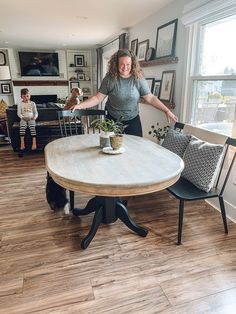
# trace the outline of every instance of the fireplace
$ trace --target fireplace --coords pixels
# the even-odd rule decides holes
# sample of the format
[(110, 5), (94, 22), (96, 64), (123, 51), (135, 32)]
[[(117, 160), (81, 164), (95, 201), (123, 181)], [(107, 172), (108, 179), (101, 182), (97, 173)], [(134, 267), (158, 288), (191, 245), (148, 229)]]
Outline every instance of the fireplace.
[(31, 95), (31, 101), (35, 102), (37, 104), (43, 104), (51, 102), (56, 103), (57, 103), (57, 95), (55, 94), (51, 94), (49, 95)]

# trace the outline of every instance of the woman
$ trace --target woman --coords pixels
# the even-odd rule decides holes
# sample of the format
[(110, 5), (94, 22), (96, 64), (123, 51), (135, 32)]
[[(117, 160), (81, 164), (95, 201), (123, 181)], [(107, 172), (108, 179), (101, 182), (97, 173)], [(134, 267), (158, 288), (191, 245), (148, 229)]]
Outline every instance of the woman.
[(97, 105), (100, 103), (108, 96), (106, 104), (106, 109), (108, 113), (107, 119), (117, 120), (122, 119), (122, 122), (127, 126), (125, 129), (125, 133), (131, 135), (142, 136), (142, 128), (139, 115), (139, 102), (141, 97), (149, 104), (165, 113), (168, 121), (176, 122), (177, 118), (158, 98), (151, 93), (147, 82), (143, 76), (140, 66), (133, 52), (126, 50), (119, 50), (114, 54), (113, 54), (109, 62), (108, 72), (103, 80), (99, 89), (96, 95), (81, 103), (72, 107), (71, 109), (86, 109)]

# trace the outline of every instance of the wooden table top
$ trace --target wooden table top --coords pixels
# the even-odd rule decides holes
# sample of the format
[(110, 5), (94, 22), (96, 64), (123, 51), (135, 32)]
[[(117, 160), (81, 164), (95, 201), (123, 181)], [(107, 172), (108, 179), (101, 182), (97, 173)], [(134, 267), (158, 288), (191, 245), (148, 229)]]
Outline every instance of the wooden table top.
[(99, 135), (95, 134), (89, 135), (87, 134), (61, 138), (49, 143), (45, 148), (45, 154), (46, 168), (55, 181), (60, 185), (69, 190), (100, 196), (128, 196), (145, 194), (154, 192), (164, 189), (173, 184), (177, 181), (183, 169), (184, 165), (182, 159), (175, 154), (151, 141), (139, 137), (128, 135), (124, 135), (124, 144), (125, 152), (121, 154), (113, 155), (104, 154), (99, 146)]

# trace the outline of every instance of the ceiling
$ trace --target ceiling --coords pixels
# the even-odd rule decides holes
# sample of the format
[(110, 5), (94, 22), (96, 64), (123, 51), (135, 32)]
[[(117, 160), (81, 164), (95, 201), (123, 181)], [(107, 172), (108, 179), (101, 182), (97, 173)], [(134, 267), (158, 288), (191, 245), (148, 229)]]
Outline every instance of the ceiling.
[(119, 34), (132, 27), (144, 19), (154, 14), (160, 9), (174, 0), (73, 0), (0, 0), (0, 48), (20, 48), (28, 49), (32, 48), (49, 49), (79, 49), (91, 48), (105, 43)]

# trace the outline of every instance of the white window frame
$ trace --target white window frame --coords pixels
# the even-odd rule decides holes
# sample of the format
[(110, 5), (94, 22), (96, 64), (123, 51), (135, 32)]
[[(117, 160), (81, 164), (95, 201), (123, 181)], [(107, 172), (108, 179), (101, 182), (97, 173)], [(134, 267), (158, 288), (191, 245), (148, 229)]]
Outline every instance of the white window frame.
[[(197, 63), (200, 59), (196, 57), (200, 54), (198, 44), (201, 38), (201, 26), (207, 23), (213, 22), (217, 20), (223, 19), (236, 14), (236, 4), (235, 0), (196, 0), (184, 6), (183, 15), (181, 20), (187, 29), (187, 42), (185, 56), (186, 64), (184, 74), (182, 98), (182, 105), (180, 116), (182, 122), (191, 123), (191, 114), (193, 106), (193, 92), (194, 80), (205, 80), (236, 79), (236, 75), (223, 76), (203, 76), (195, 72), (199, 68)], [(236, 121), (234, 127), (234, 133), (236, 128)]]

